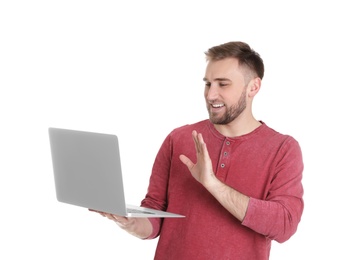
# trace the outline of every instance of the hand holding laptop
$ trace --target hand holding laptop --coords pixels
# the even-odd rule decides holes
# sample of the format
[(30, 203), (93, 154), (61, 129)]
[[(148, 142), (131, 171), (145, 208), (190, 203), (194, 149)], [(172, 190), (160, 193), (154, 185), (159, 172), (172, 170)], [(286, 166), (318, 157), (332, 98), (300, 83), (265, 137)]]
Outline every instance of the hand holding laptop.
[(112, 220), (118, 224), (119, 226), (124, 227), (129, 225), (129, 222), (133, 222), (131, 218), (126, 217), (113, 214), (96, 210), (92, 209), (90, 209), (88, 210), (94, 212), (98, 213), (104, 217), (106, 217), (111, 220)]
[(126, 217), (108, 213), (95, 210), (91, 209), (89, 209), (90, 211), (99, 213), (101, 215), (113, 221), (121, 228), (131, 234), (134, 235), (139, 238), (144, 239), (150, 236), (150, 235), (152, 231), (152, 227), (151, 222), (147, 219), (149, 218), (142, 218)]

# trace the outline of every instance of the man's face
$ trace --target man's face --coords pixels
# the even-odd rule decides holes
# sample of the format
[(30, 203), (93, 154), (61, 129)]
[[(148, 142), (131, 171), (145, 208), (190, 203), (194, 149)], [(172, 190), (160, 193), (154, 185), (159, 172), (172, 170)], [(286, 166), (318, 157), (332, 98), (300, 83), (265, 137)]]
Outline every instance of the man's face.
[(247, 105), (246, 94), (247, 96), (247, 88), (243, 73), (239, 67), (237, 59), (231, 58), (227, 58), (219, 61), (210, 61), (207, 66), (204, 80), (205, 82), (205, 89), (204, 94), (210, 119), (213, 124), (218, 124), (225, 125), (235, 120), (245, 109)]

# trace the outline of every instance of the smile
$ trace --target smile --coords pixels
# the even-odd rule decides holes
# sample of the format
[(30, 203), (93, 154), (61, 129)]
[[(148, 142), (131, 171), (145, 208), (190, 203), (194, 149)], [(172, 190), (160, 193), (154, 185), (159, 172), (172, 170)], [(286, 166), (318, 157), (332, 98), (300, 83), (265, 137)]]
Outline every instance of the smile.
[(214, 108), (220, 108), (226, 105), (224, 104), (212, 104), (210, 105)]

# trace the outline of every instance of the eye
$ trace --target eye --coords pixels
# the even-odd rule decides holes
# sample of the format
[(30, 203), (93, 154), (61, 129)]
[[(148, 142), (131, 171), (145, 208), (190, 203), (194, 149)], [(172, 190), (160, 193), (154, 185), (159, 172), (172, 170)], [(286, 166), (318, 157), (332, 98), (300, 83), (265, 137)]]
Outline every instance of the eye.
[(205, 87), (210, 87), (211, 85), (211, 83), (209, 82), (205, 82)]
[(222, 87), (226, 86), (229, 84), (226, 82), (219, 82), (219, 86)]

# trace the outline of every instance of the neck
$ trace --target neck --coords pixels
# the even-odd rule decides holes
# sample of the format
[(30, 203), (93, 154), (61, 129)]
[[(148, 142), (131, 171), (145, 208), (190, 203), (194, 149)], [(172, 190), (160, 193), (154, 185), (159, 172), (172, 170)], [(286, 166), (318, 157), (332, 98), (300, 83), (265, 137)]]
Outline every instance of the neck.
[(214, 124), (214, 126), (218, 132), (227, 137), (236, 137), (244, 135), (250, 133), (261, 125), (261, 123), (252, 116), (252, 117), (245, 119), (238, 118), (228, 124), (224, 125)]

